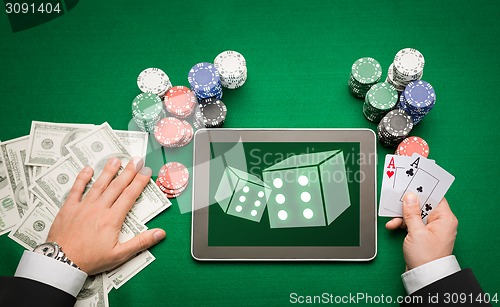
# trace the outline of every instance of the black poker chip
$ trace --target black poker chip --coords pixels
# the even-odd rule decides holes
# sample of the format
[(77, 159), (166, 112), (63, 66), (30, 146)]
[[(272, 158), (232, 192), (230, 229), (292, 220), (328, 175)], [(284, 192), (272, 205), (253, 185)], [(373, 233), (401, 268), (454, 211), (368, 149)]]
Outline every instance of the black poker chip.
[(395, 148), (399, 143), (407, 137), (411, 131), (413, 127), (413, 121), (411, 117), (403, 110), (399, 109), (395, 109), (386, 114), (382, 119), (377, 127), (377, 137), (381, 144), (387, 147)]
[(227, 113), (227, 109), (225, 105), (222, 101), (213, 97), (206, 99), (200, 100), (199, 104), (199, 108), (195, 114), (195, 122), (194, 124), (197, 129), (200, 129), (197, 127), (216, 128), (222, 127), (226, 118)]

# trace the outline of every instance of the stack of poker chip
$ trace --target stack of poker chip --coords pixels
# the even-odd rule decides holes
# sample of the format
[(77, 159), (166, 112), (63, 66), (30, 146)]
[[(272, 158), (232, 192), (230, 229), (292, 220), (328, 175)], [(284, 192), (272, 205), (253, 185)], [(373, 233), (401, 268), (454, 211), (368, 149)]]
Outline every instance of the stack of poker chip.
[(158, 68), (147, 68), (140, 73), (137, 79), (137, 84), (140, 90), (144, 93), (150, 92), (159, 96), (159, 97), (163, 97), (165, 94), (172, 86), (168, 76), (165, 72)]
[(159, 144), (165, 147), (182, 147), (188, 144), (192, 140), (194, 133), (193, 128), (190, 123), (185, 120), (181, 120), (174, 117), (168, 117), (160, 119), (154, 128), (154, 135)]
[(169, 89), (166, 94), (164, 98), (164, 104), (167, 111), (171, 114), (179, 118), (186, 118), (190, 116), (194, 111), (198, 102), (195, 94), (188, 88), (184, 86), (176, 86)]
[(190, 70), (188, 74), (188, 81), (190, 85), (191, 89), (195, 94), (198, 99), (205, 99), (213, 97), (216, 97), (217, 99), (221, 99), (223, 94), (222, 90), (222, 86), (218, 70), (217, 70), (213, 64), (206, 62), (202, 62), (193, 66)]
[(157, 123), (165, 114), (163, 110), (162, 101), (159, 96), (150, 92), (145, 93), (141, 93), (135, 97), (132, 103), (132, 112), (133, 120), (142, 131), (152, 131)]
[(415, 136), (412, 136), (405, 139), (399, 144), (395, 153), (396, 155), (407, 156), (411, 156), (415, 153), (427, 158), (429, 154), (429, 147), (426, 141), (419, 137)]
[(411, 117), (415, 125), (417, 124), (431, 111), (435, 104), (436, 100), (436, 95), (434, 89), (431, 84), (425, 81), (421, 80), (416, 80), (418, 81), (413, 81), (408, 84), (403, 92), (400, 96), (399, 101), (399, 108), (407, 112)]
[(423, 71), (425, 64), (425, 60), (422, 54), (418, 50), (411, 48), (406, 48), (399, 51), (396, 55), (393, 62), (389, 67), (388, 74), (386, 80), (388, 82), (392, 85), (401, 93), (409, 83), (416, 80), (420, 80), (423, 75)]
[(381, 82), (372, 86), (368, 91), (365, 97), (365, 101), (363, 105), (363, 113), (365, 117), (369, 120), (373, 122), (378, 122), (390, 111), (397, 105), (398, 99), (398, 93), (393, 86), (386, 82)]
[(196, 110), (194, 117), (194, 125), (196, 129), (205, 128), (218, 128), (222, 127), (225, 121), (227, 113), (227, 109), (225, 105), (222, 101), (215, 98), (210, 98), (199, 101), (199, 109)]
[(364, 98), (369, 89), (374, 85), (379, 82), (382, 74), (382, 70), (380, 65), (378, 61), (370, 57), (363, 57), (354, 62), (351, 68), (351, 72), (350, 77), (348, 82), (348, 86), (351, 93), (355, 96), (359, 98)]
[(169, 198), (175, 198), (181, 195), (182, 192), (187, 188), (189, 180), (189, 172), (187, 168), (182, 164), (178, 162), (167, 162), (160, 170), (156, 182), (157, 185), (164, 194)]
[(239, 53), (235, 51), (228, 50), (221, 53), (214, 59), (214, 65), (218, 71), (220, 76), (220, 80), (223, 87), (230, 89), (235, 89), (242, 86), (246, 82), (247, 78), (247, 70), (246, 61), (244, 57)]
[(409, 134), (413, 127), (413, 120), (404, 110), (396, 109), (391, 111), (386, 115), (381, 120), (377, 127), (377, 135), (378, 139), (384, 146), (394, 148), (402, 141), (407, 138)]

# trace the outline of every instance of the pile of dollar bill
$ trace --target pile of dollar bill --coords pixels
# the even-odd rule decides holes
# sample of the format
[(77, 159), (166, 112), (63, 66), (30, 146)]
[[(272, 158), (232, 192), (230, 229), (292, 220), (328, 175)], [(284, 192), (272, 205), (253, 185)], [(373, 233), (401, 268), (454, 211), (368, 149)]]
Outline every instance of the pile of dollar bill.
[[(46, 240), (50, 228), (57, 213), (63, 204), (80, 170), (86, 165), (90, 165), (94, 170), (94, 176), (89, 185), (98, 177), (107, 161), (112, 157), (118, 157), (124, 166), (134, 156), (146, 157), (148, 140), (148, 134), (144, 132), (113, 130), (107, 122), (99, 126), (83, 124), (66, 124), (32, 121), (30, 135), (6, 141), (0, 143), (0, 234), (6, 234), (26, 249), (31, 250)], [(116, 290), (154, 260), (154, 257), (147, 249), (119, 267), (105, 273), (89, 276), (77, 298), (76, 306), (108, 306), (108, 294), (114, 287)], [(147, 229), (146, 223), (170, 206), (170, 202), (151, 179), (148, 184), (126, 217), (119, 235), (119, 241), (124, 242)]]

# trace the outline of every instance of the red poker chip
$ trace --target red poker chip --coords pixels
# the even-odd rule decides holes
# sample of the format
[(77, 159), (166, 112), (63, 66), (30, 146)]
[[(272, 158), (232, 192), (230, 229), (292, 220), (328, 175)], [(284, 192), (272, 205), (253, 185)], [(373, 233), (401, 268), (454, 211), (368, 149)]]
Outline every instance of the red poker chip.
[(190, 116), (194, 112), (197, 101), (196, 95), (188, 88), (183, 86), (177, 86), (168, 90), (165, 96), (164, 103), (167, 111), (173, 115), (182, 118), (186, 118)]
[(161, 167), (157, 179), (161, 185), (167, 189), (172, 190), (176, 190), (180, 189), (185, 186), (186, 186), (189, 179), (189, 172), (187, 168), (182, 164), (178, 162), (170, 162)]
[(163, 146), (172, 147), (179, 143), (183, 139), (186, 132), (184, 125), (179, 119), (172, 117), (167, 117), (160, 120), (156, 125), (154, 129), (154, 134), (157, 141)]
[(191, 124), (185, 120), (182, 120), (182, 122), (186, 131), (186, 132), (183, 139), (175, 146), (178, 147), (182, 147), (190, 143), (192, 139), (194, 134), (194, 130)]
[(176, 194), (167, 194), (169, 193), (165, 194), (168, 199), (171, 199), (179, 197), (181, 194), (182, 193)]
[(173, 195), (177, 194), (179, 195), (186, 189), (188, 185), (186, 181), (186, 183), (184, 186), (179, 189), (168, 189), (162, 185), (160, 181), (157, 178), (156, 183), (157, 185), (161, 191), (165, 194), (169, 194)]
[(404, 139), (398, 146), (396, 152), (397, 155), (406, 156), (411, 156), (415, 153), (417, 153), (421, 155), (421, 156), (428, 157), (429, 153), (429, 147), (426, 141), (419, 137), (414, 136)]

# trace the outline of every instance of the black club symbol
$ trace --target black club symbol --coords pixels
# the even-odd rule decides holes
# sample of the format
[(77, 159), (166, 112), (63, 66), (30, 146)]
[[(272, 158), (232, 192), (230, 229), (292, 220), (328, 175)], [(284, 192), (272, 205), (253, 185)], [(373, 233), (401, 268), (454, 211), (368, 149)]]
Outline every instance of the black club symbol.
[(407, 176), (409, 177), (414, 175), (414, 170), (412, 169), (410, 169), (406, 171)]
[(421, 186), (416, 189), (419, 193), (421, 193), (423, 192), (423, 187)]
[(432, 208), (431, 204), (425, 204), (425, 210), (428, 211), (432, 210)]

